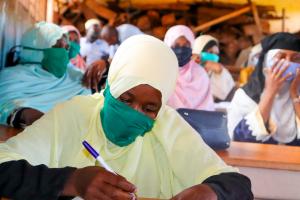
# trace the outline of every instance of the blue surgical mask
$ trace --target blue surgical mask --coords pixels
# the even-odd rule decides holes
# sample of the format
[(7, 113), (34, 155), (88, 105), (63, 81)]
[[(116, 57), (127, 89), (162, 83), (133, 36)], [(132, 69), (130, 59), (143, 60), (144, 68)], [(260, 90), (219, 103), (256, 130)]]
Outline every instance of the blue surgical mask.
[[(281, 77), (285, 77), (286, 76), (290, 73), (293, 74), (285, 81), (290, 82), (295, 78), (297, 69), (298, 67), (300, 70), (300, 63), (291, 62), (286, 60), (280, 67), (281, 68), (287, 64), (289, 64), (288, 68), (285, 70), (281, 76)], [(273, 58), (272, 59), (266, 60), (265, 67), (270, 68), (272, 68), (274, 64), (275, 64), (277, 60)]]
[(192, 54), (192, 49), (189, 47), (172, 47), (172, 49), (176, 55), (177, 59), (178, 59), (179, 67), (183, 67), (185, 65), (190, 61)]

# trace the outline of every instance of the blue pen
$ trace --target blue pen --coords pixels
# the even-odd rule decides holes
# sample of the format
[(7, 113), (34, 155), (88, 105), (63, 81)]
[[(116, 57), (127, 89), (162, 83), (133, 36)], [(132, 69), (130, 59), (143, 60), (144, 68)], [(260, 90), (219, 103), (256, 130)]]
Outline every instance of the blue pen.
[[(104, 160), (100, 155), (87, 141), (83, 141), (82, 143), (83, 145), (92, 156), (98, 161), (99, 161), (102, 166), (108, 171), (116, 175), (117, 175), (117, 173), (113, 171), (110, 167)], [(132, 199), (134, 200), (138, 199), (135, 197), (138, 196), (134, 193), (130, 193), (132, 194)]]
[(117, 175), (118, 174), (111, 169), (111, 168), (104, 160), (100, 155), (87, 141), (83, 141), (82, 143), (83, 145), (92, 156), (98, 161), (99, 161), (100, 164), (108, 171)]

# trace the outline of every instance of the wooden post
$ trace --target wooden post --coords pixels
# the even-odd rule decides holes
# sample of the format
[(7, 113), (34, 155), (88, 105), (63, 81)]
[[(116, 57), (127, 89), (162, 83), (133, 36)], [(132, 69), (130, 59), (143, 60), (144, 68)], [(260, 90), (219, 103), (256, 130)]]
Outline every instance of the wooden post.
[(228, 20), (239, 16), (250, 11), (251, 11), (251, 6), (247, 6), (247, 7), (242, 8), (238, 10), (232, 12), (228, 14), (223, 16), (210, 21), (198, 26), (193, 29), (194, 32), (198, 32), (205, 29), (210, 27), (212, 26)]
[(285, 8), (283, 8), (282, 11), (282, 32), (285, 32)]
[(254, 2), (253, 4), (252, 2), (251, 6), (254, 19), (255, 23), (257, 27), (259, 36), (262, 37), (262, 29), (259, 16), (257, 8)]

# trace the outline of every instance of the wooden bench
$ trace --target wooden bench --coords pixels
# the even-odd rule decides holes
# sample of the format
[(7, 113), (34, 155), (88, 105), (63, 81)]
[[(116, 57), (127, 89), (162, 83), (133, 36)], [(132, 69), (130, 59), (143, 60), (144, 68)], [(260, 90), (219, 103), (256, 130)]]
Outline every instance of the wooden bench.
[(251, 178), (253, 192), (256, 198), (269, 199), (278, 199), (283, 200), (300, 199), (300, 147), (295, 147), (280, 145), (271, 145), (254, 143), (232, 142), (230, 148), (224, 151), (217, 151), (218, 155), (228, 164), (239, 168), (240, 172)]

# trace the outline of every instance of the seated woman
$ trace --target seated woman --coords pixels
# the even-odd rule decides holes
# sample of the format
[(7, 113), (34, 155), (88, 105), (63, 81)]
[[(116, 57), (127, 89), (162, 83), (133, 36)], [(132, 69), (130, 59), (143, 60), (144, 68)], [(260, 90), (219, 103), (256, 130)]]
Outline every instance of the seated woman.
[[(0, 144), (0, 196), (16, 199), (57, 199), (61, 196), (80, 196), (86, 200), (119, 199), (133, 199), (132, 193), (136, 192), (138, 196), (143, 197), (179, 200), (209, 200), (213, 199), (248, 200), (253, 199), (250, 182), (248, 178), (238, 173), (236, 169), (227, 165), (205, 144), (201, 138), (179, 115), (176, 111), (165, 104), (173, 92), (178, 72), (177, 60), (173, 52), (161, 41), (151, 36), (139, 35), (126, 40), (118, 49), (110, 67), (106, 89), (103, 94), (99, 93), (92, 96), (78, 96), (67, 102), (60, 104), (18, 135)], [(99, 153), (117, 175), (104, 170), (84, 148), (81, 144), (84, 140), (88, 141)]]
[(70, 61), (74, 66), (78, 68), (83, 72), (85, 72), (87, 68), (87, 66), (84, 60), (80, 54), (80, 41), (81, 35), (77, 28), (71, 25), (66, 25), (61, 28), (67, 32), (68, 32), (69, 41), (69, 55)]
[[(21, 40), (21, 49), (18, 64), (14, 66), (5, 68), (0, 71), (0, 124), (4, 125), (8, 125), (20, 128), (31, 124), (46, 112), (53, 108), (55, 104), (65, 101), (77, 95), (84, 95), (91, 94), (90, 87), (96, 87), (107, 64), (102, 59), (102, 61), (90, 67), (84, 76), (81, 72), (69, 64), (67, 37), (63, 34), (66, 33), (58, 26), (54, 24), (43, 22), (39, 22), (27, 31), (23, 36)], [(82, 86), (82, 80), (87, 87)]]
[(202, 35), (197, 37), (194, 44), (193, 49), (193, 58), (196, 62), (204, 67), (207, 71), (210, 77), (211, 88), (213, 96), (217, 102), (220, 101), (231, 101), (232, 98), (235, 91), (235, 83), (231, 75), (227, 69), (219, 62), (219, 47), (217, 39), (209, 35)]
[[(179, 108), (186, 108), (202, 110), (214, 110), (214, 104), (209, 81), (209, 78), (205, 70), (196, 63), (191, 59), (192, 55), (192, 47), (194, 43), (194, 35), (192, 31), (186, 26), (181, 25), (177, 25), (170, 28), (166, 33), (164, 41), (168, 46), (172, 48), (178, 60), (179, 66), (179, 75), (176, 84), (175, 91), (168, 101), (168, 105), (176, 109)], [(166, 77), (167, 82), (168, 77)]]
[(267, 37), (262, 42), (262, 51), (260, 55), (258, 63), (248, 83), (242, 88), (236, 91), (228, 112), (228, 128), (233, 140), (239, 141), (276, 144), (300, 145), (300, 117), (299, 89), (300, 81), (300, 38), (288, 33), (278, 33)]

